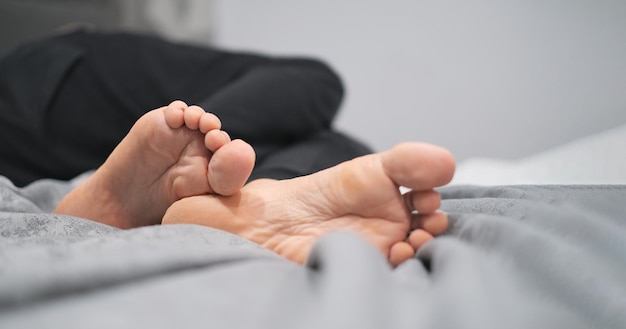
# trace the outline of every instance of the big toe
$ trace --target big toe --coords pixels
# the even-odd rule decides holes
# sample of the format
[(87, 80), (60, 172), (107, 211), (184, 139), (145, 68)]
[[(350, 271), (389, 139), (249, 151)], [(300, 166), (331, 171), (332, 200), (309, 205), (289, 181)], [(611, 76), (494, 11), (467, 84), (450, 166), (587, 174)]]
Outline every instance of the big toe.
[(248, 179), (254, 166), (255, 160), (255, 153), (252, 147), (242, 140), (233, 140), (217, 150), (212, 157), (209, 163), (208, 178), (212, 189), (215, 193), (226, 196), (235, 194), (242, 188)]
[(386, 173), (399, 185), (407, 187), (416, 190), (425, 190), (445, 185), (452, 179), (455, 168), (455, 161), (453, 156), (448, 150), (434, 145), (423, 143), (403, 143), (382, 154), (382, 160)]

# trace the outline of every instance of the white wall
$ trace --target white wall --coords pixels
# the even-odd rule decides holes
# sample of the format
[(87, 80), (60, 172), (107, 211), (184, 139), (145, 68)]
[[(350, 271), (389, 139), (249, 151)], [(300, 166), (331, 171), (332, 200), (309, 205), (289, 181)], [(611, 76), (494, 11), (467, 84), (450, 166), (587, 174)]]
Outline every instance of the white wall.
[(422, 140), (449, 147), (459, 160), (471, 156), (520, 157), (626, 122), (626, 1), (541, 0), (487, 1), (445, 0), (441, 1), (401, 0), (371, 1), (365, 0), (214, 0), (214, 42), (225, 47), (260, 51), (278, 54), (307, 54), (323, 58), (338, 70), (346, 82), (348, 94), (336, 126), (366, 141), (379, 151), (403, 140)]

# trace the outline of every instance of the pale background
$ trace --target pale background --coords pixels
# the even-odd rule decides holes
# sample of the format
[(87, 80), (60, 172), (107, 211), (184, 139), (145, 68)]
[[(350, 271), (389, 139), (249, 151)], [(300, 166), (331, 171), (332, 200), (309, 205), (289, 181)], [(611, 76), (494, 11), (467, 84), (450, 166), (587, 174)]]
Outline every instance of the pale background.
[(335, 126), (365, 141), (377, 150), (383, 150), (401, 141), (418, 140), (439, 144), (451, 149), (459, 160), (477, 156), (517, 159), (575, 139), (626, 123), (626, 1), (540, 0), (484, 1), (445, 0), (441, 1), (401, 0), (372, 1), (362, 0), (210, 0), (120, 0), (116, 1), (76, 0), (0, 0), (0, 35), (4, 51), (24, 38), (31, 38), (69, 21), (84, 21), (106, 29), (123, 28), (162, 34), (168, 37), (241, 50), (259, 51), (279, 55), (309, 55), (325, 60), (341, 74), (347, 87), (347, 96)]

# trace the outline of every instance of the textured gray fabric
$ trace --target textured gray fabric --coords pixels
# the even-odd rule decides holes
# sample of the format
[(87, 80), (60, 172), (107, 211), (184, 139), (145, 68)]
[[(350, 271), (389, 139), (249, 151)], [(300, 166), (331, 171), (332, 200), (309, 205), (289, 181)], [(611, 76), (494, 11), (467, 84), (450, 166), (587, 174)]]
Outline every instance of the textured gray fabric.
[(450, 214), (451, 226), (447, 234), (425, 245), (414, 259), (392, 270), (380, 253), (355, 234), (337, 233), (322, 238), (315, 246), (306, 266), (300, 266), (285, 260), (262, 248), (228, 233), (194, 225), (155, 226), (123, 231), (83, 219), (49, 214), (54, 205), (71, 186), (70, 182), (40, 181), (21, 190), (0, 179), (0, 328), (108, 328), (115, 327), (150, 328), (193, 327), (319, 328), (626, 328), (626, 186), (549, 186), (457, 187), (442, 189), (443, 207)]

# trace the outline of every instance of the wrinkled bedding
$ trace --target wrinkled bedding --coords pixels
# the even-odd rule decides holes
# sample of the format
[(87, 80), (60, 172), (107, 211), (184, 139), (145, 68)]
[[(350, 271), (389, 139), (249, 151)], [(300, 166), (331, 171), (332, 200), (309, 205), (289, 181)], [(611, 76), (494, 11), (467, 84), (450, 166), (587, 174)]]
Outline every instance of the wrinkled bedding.
[(156, 226), (124, 231), (84, 219), (50, 214), (56, 203), (76, 182), (41, 180), (23, 188), (16, 188), (6, 179), (0, 178), (0, 328), (102, 328), (121, 327), (144, 328), (244, 327), (267, 328), (558, 328), (626, 328), (626, 185), (503, 186), (494, 187), (454, 186), (441, 189), (444, 200), (442, 208), (450, 214), (451, 226), (448, 232), (425, 245), (414, 258), (395, 269), (390, 268), (381, 254), (358, 236), (348, 233), (334, 233), (319, 239), (305, 266), (294, 264), (259, 246), (231, 234), (206, 227), (187, 225)]

